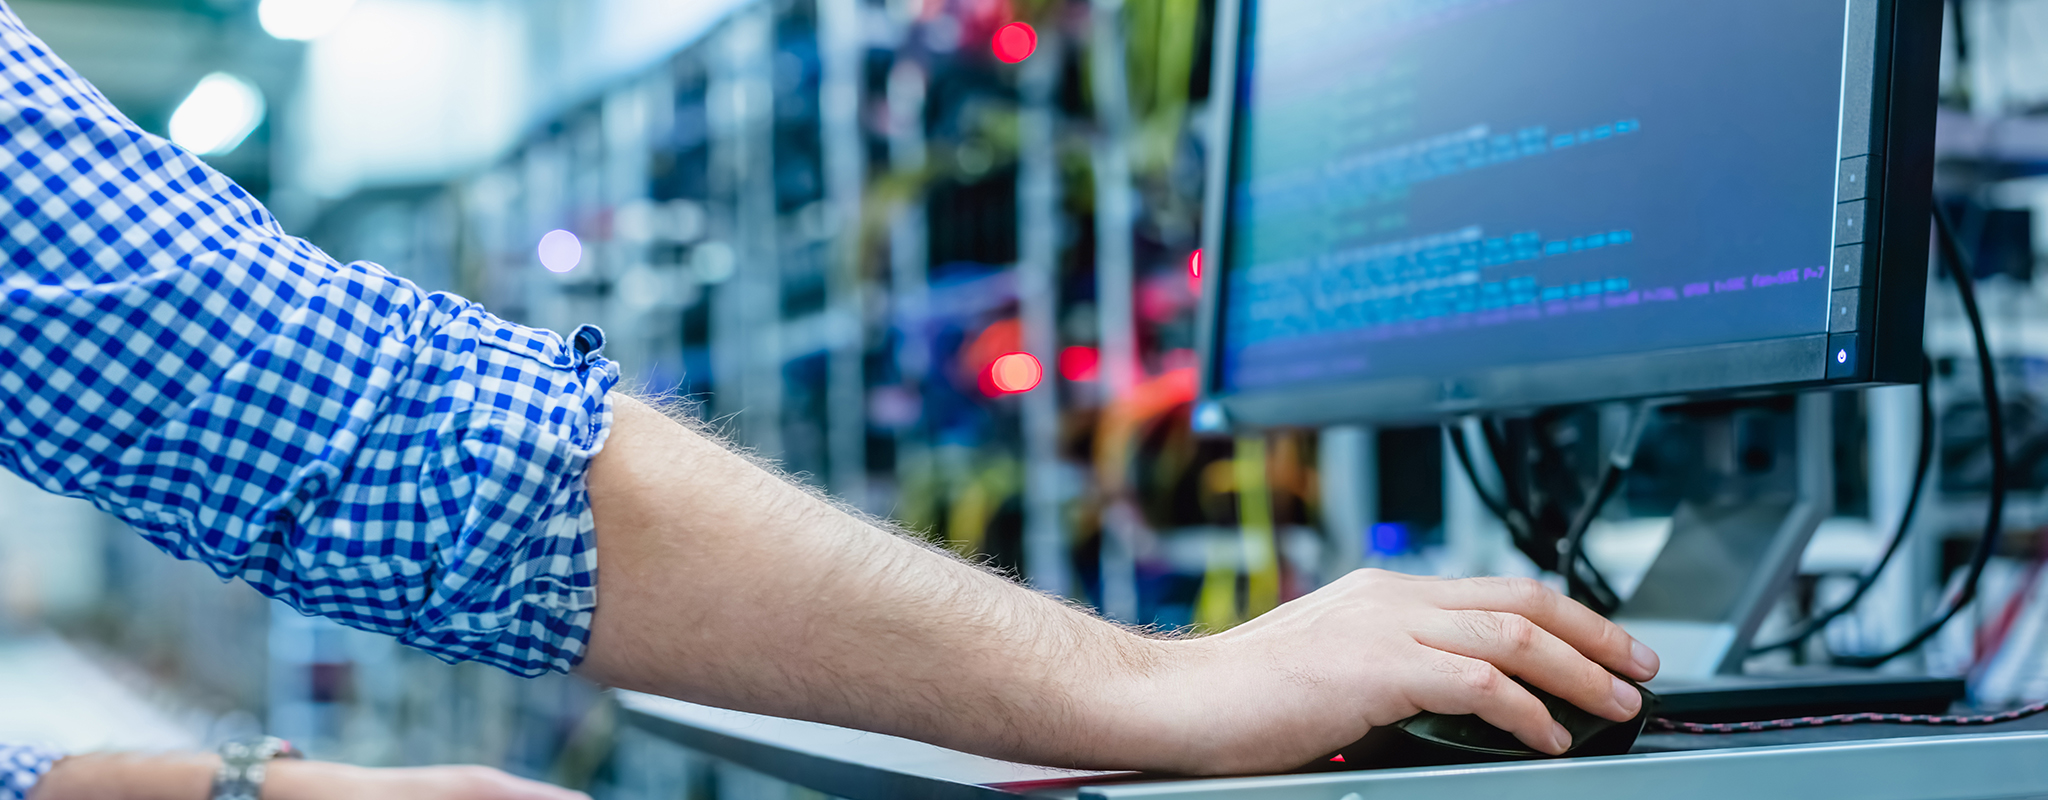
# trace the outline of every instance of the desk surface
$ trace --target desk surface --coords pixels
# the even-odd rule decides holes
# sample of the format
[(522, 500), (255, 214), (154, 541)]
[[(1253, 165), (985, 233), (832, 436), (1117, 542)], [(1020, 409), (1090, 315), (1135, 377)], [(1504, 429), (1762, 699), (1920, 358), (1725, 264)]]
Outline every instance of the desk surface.
[(1834, 797), (1882, 800), (2048, 797), (2048, 717), (1965, 730), (1876, 725), (1711, 736), (1645, 735), (1632, 755), (1511, 764), (1204, 779), (1063, 770), (998, 761), (899, 738), (810, 723), (728, 711), (640, 694), (619, 694), (630, 722), (687, 747), (780, 779), (849, 800), (996, 800), (1019, 797), (1118, 800), (1129, 798), (1256, 798), (1276, 800), (1361, 800), (1392, 795), (1408, 798), (1514, 797), (1518, 800), (1656, 797), (1660, 800), (1708, 800)]

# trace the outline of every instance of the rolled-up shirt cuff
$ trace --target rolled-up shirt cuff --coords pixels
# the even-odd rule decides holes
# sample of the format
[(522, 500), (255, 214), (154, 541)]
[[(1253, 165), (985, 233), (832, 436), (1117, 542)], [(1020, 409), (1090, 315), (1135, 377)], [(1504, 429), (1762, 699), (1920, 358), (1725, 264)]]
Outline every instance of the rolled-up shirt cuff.
[(52, 769), (63, 754), (56, 751), (35, 747), (0, 744), (0, 800), (25, 800), (30, 790)]

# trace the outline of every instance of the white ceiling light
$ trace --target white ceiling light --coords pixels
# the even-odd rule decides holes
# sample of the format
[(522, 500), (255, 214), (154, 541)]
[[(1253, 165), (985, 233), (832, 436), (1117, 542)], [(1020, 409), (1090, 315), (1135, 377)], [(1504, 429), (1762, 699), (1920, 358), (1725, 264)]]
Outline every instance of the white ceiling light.
[(265, 104), (261, 91), (247, 80), (230, 74), (217, 72), (204, 77), (174, 112), (169, 123), (169, 133), (173, 142), (199, 155), (219, 155), (232, 151), (264, 120)]
[(263, 29), (275, 38), (293, 40), (309, 40), (316, 39), (336, 29), (356, 0), (262, 0), (257, 11)]

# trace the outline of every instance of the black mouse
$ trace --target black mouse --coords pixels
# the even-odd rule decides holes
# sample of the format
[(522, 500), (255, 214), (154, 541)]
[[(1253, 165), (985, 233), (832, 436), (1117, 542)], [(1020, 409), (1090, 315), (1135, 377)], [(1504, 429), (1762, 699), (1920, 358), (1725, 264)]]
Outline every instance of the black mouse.
[(1658, 703), (1657, 696), (1633, 681), (1627, 681), (1642, 694), (1643, 704), (1636, 717), (1626, 722), (1614, 722), (1586, 711), (1517, 679), (1515, 680), (1545, 704), (1552, 717), (1571, 733), (1572, 747), (1559, 757), (1529, 747), (1512, 734), (1495, 727), (1474, 715), (1445, 715), (1423, 712), (1390, 725), (1376, 727), (1361, 739), (1319, 762), (1315, 767), (1329, 769), (1428, 766), (1625, 754), (1631, 747)]

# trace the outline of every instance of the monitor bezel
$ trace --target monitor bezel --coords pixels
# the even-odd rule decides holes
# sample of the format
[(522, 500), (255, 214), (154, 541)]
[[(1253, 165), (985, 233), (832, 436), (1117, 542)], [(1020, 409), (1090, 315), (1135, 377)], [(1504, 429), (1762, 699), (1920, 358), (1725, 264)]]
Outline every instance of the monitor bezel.
[[(1709, 398), (1813, 389), (1916, 382), (1922, 379), (1922, 351), (1942, 0), (1844, 0), (1846, 28), (1875, 21), (1866, 61), (1846, 31), (1845, 86), (1868, 82), (1870, 163), (1860, 285), (1863, 295), (1855, 334), (1813, 335), (1485, 369), (1454, 378), (1404, 377), (1243, 392), (1222, 391), (1220, 368), (1220, 317), (1231, 256), (1227, 213), (1243, 153), (1236, 146), (1244, 121), (1236, 108), (1248, 77), (1240, 58), (1250, 45), (1251, 26), (1243, 24), (1245, 11), (1258, 0), (1217, 0), (1212, 116), (1203, 233), (1204, 263), (1198, 307), (1197, 350), (1201, 376), (1196, 427), (1208, 430), (1298, 427), (1348, 423), (1418, 423), (1477, 413), (1516, 414), (1546, 407), (1638, 398)], [(1855, 362), (1829, 371), (1826, 361), (1848, 343)], [(1844, 91), (1845, 119), (1862, 99)]]

